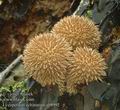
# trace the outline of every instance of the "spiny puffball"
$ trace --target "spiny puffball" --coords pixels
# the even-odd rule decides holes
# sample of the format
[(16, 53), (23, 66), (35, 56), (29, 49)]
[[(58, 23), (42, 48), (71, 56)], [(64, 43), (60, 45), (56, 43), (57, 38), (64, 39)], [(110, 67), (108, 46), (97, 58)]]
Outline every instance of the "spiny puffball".
[(77, 48), (74, 52), (73, 56), (72, 63), (69, 69), (70, 69), (70, 70), (67, 75), (67, 90), (70, 94), (72, 93), (76, 93), (77, 91), (77, 89), (76, 89), (78, 85), (83, 84), (83, 85), (96, 80), (102, 80), (102, 76), (105, 76), (106, 74), (105, 70), (106, 68), (106, 64), (103, 57), (102, 57), (100, 53), (97, 52), (97, 50), (94, 50), (90, 48), (86, 47), (82, 48)]
[(51, 32), (54, 33), (61, 35), (59, 36), (65, 38), (69, 43), (70, 41), (71, 47), (72, 45), (74, 49), (77, 47), (85, 47), (83, 46), (89, 47), (94, 49), (98, 49), (100, 45), (101, 41), (101, 34), (97, 27), (96, 26), (93, 21), (86, 17), (82, 16), (81, 17), (76, 15), (75, 16), (71, 16), (65, 17), (59, 21), (59, 22), (54, 25), (54, 27), (53, 27)]
[(69, 64), (69, 60), (71, 55), (71, 49), (70, 45), (66, 42), (64, 38), (61, 38), (56, 35), (56, 34), (44, 33), (46, 34), (41, 34), (37, 36), (36, 36), (27, 44), (23, 54), (23, 61), (25, 69), (28, 74), (28, 76), (33, 78), (37, 81), (43, 86), (55, 85), (56, 84), (58, 85), (60, 90), (63, 91), (64, 83), (65, 79), (66, 69), (67, 68)]

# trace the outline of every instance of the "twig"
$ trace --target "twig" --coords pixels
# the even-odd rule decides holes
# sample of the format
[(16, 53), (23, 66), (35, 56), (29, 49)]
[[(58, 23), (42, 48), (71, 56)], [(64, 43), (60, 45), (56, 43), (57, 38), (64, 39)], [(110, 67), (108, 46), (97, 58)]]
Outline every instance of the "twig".
[(22, 57), (22, 55), (19, 56), (7, 67), (4, 71), (0, 73), (0, 85), (5, 79), (5, 78), (8, 74), (20, 61)]
[(80, 10), (81, 6), (82, 5), (79, 5), (76, 10), (73, 14), (74, 15), (76, 15), (79, 10)]
[(80, 3), (76, 10), (73, 14), (74, 15), (78, 15), (76, 14), (80, 11), (80, 14), (79, 15), (81, 16), (86, 12), (88, 11), (90, 2), (87, 2), (83, 3), (87, 6), (86, 7), (85, 9), (81, 11), (79, 10), (82, 8), (83, 2), (82, 4), (80, 0)]

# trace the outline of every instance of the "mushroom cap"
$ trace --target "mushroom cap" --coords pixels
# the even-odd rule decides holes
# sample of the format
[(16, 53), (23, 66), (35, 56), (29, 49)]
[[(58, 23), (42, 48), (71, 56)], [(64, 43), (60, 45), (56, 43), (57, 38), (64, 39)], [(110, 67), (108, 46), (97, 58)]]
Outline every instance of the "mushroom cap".
[(102, 76), (105, 76), (106, 74), (105, 70), (107, 67), (103, 57), (101, 55), (97, 50), (94, 50), (90, 48), (86, 47), (82, 48), (81, 46), (81, 48), (77, 48), (74, 52), (72, 61), (71, 65), (69, 69), (70, 70), (68, 74), (67, 75), (67, 91), (70, 93), (76, 93), (77, 91), (77, 89), (76, 89), (78, 85), (83, 85), (88, 84), (88, 83), (96, 80), (100, 80), (100, 81), (102, 80)]
[(54, 25), (54, 27), (53, 27), (51, 32), (54, 33), (58, 34), (61, 36), (59, 37), (64, 37), (69, 43), (70, 41), (71, 46), (73, 46), (73, 48), (80, 47), (85, 47), (83, 46), (89, 47), (94, 49), (98, 49), (100, 45), (101, 41), (101, 33), (97, 27), (94, 23), (93, 21), (86, 17), (82, 16), (81, 17), (76, 15), (75, 16), (71, 16), (65, 17), (59, 21), (59, 22)]
[[(46, 33), (45, 34), (41, 34), (37, 36), (36, 36), (32, 39), (31, 40), (26, 46), (23, 55), (23, 61), (24, 67), (26, 71), (28, 76), (31, 77), (40, 83), (42, 86), (53, 85), (57, 84), (60, 87), (63, 87), (65, 79), (66, 69), (68, 67), (69, 63), (69, 61), (68, 61), (71, 55), (71, 48), (68, 42), (63, 38), (58, 37), (56, 34)], [(61, 89), (63, 88), (59, 88)]]

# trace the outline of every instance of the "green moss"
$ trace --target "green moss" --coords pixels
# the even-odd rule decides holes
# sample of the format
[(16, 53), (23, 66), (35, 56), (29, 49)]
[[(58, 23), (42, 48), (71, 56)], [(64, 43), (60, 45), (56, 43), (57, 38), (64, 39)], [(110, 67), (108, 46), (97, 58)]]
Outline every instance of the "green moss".
[(92, 10), (88, 10), (85, 16), (89, 18), (92, 18)]
[(26, 79), (25, 81), (21, 81), (14, 84), (2, 86), (0, 88), (0, 92), (11, 92), (12, 91), (13, 92), (19, 89), (22, 90), (21, 92), (29, 91), (28, 90), (26, 83)]

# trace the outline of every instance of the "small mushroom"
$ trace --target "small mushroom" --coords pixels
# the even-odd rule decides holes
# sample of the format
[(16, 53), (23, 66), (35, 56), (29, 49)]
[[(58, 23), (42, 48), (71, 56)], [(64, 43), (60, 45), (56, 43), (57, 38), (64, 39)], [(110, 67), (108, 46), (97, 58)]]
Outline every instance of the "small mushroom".
[(72, 45), (74, 49), (77, 47), (85, 47), (83, 46), (89, 47), (94, 49), (98, 49), (100, 45), (101, 41), (101, 33), (97, 27), (94, 23), (93, 21), (86, 17), (82, 16), (81, 17), (76, 15), (75, 16), (71, 16), (65, 17), (59, 21), (59, 22), (54, 25), (54, 27), (53, 27), (51, 32), (54, 33), (59, 34), (59, 36), (65, 38), (69, 43), (70, 41), (71, 47)]
[(23, 55), (23, 61), (24, 67), (26, 71), (27, 72), (29, 77), (31, 77), (40, 83), (43, 87), (45, 86), (49, 86), (58, 85), (60, 91), (64, 91), (64, 86), (65, 76), (67, 69), (67, 68), (69, 64), (69, 60), (71, 56), (71, 48), (68, 42), (63, 38), (58, 37), (56, 34), (46, 33), (45, 33), (34, 37), (26, 46)]
[(71, 64), (70, 68), (69, 66), (69, 71), (67, 75), (67, 92), (71, 93), (69, 94), (76, 93), (77, 91), (77, 86), (80, 85), (85, 85), (93, 81), (102, 80), (102, 77), (106, 75), (106, 72), (105, 71), (107, 67), (104, 59), (101, 55), (97, 50), (93, 50), (92, 48), (84, 47), (85, 48), (79, 47), (81, 48), (77, 48), (74, 52)]

